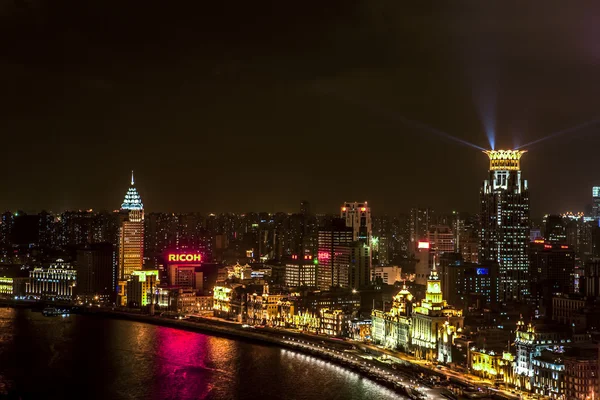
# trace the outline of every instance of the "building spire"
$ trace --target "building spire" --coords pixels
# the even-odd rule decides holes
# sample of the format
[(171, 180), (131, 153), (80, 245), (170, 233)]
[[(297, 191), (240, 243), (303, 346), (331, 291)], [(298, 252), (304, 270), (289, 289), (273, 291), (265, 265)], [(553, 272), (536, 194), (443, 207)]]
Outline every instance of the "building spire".
[(134, 172), (132, 169), (131, 174), (131, 184), (133, 187), (134, 183), (134, 176), (133, 172)]

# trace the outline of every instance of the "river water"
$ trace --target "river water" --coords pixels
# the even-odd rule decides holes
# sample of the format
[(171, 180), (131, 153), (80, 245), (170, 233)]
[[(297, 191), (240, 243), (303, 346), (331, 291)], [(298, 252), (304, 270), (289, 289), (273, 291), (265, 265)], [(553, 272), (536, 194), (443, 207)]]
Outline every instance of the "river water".
[(45, 317), (31, 310), (2, 308), (0, 312), (0, 398), (29, 399), (281, 399), (299, 400), (318, 399), (362, 400), (367, 399), (399, 399), (397, 394), (355, 373), (319, 359), (279, 348), (135, 322), (80, 315), (64, 317)]

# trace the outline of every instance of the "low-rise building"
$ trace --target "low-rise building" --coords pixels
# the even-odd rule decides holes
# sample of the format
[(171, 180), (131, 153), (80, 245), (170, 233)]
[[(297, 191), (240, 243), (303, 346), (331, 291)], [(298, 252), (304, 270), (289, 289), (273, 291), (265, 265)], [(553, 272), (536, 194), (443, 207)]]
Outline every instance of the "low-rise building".
[(30, 273), (30, 278), (28, 287), (26, 287), (26, 295), (41, 299), (69, 301), (73, 300), (74, 291), (77, 281), (77, 274), (75, 269), (68, 263), (62, 259), (58, 259), (48, 267), (41, 267), (35, 268)]

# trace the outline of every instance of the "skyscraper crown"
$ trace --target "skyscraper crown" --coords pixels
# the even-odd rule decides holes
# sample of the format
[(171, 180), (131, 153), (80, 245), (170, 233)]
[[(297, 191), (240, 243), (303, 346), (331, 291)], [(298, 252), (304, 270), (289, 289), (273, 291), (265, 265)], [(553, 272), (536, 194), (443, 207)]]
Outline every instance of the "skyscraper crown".
[(488, 150), (483, 152), (488, 155), (490, 161), (490, 170), (520, 170), (520, 159), (527, 150)]
[(132, 172), (131, 185), (128, 190), (126, 194), (123, 202), (121, 206), (121, 210), (143, 210), (143, 204), (141, 198), (134, 185), (133, 170)]

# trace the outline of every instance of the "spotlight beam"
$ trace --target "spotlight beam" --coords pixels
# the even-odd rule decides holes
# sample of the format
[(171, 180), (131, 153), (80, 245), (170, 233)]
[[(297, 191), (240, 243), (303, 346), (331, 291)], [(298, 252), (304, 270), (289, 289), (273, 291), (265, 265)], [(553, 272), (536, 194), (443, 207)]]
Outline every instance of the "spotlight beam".
[(590, 121), (589, 121), (567, 129), (561, 130), (546, 136), (528, 143), (516, 147), (515, 149), (519, 149), (525, 147), (529, 147), (549, 139), (560, 136), (564, 134), (575, 132), (600, 123), (600, 119), (595, 119)]
[[(388, 119), (395, 120), (403, 124), (417, 129), (423, 131), (428, 132), (453, 141), (460, 144), (465, 145), (478, 150), (484, 151), (489, 150), (464, 140), (451, 135), (445, 132), (427, 125), (421, 122), (409, 119), (397, 113), (377, 107), (371, 104), (367, 104), (343, 97), (335, 96), (339, 99), (352, 104), (366, 109), (371, 112), (385, 117)], [(332, 95), (332, 92), (327, 92), (326, 94)]]

